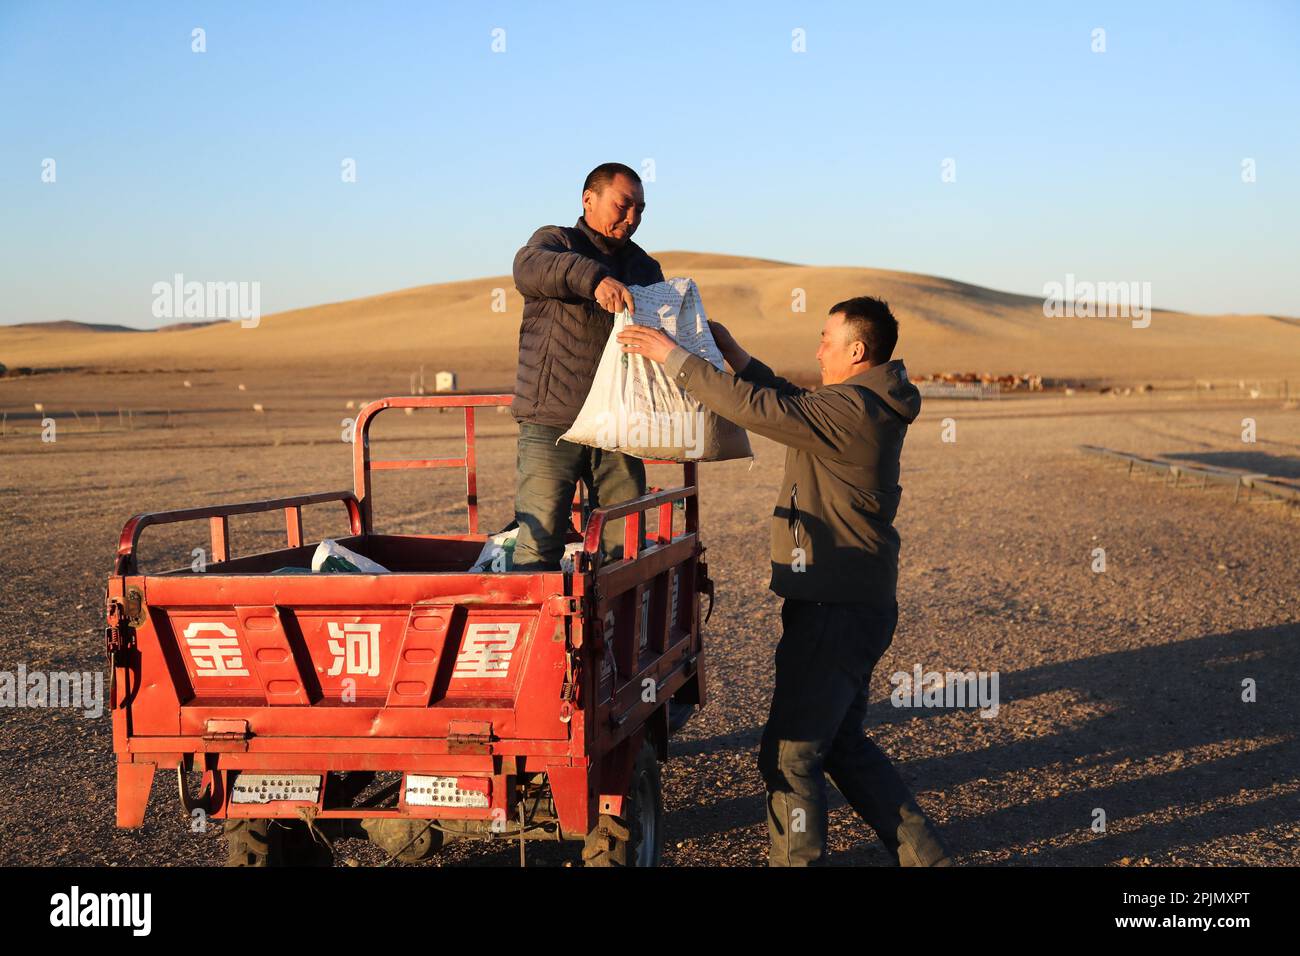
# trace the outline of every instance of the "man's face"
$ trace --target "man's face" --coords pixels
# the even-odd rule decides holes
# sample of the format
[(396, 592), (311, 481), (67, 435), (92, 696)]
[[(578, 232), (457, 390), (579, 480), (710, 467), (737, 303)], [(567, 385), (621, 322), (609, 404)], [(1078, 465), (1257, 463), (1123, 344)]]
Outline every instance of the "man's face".
[(865, 344), (860, 341), (850, 341), (842, 312), (828, 315), (822, 330), (817, 356), (823, 385), (839, 384), (862, 370), (858, 363), (865, 363)]
[(609, 239), (615, 246), (621, 246), (630, 239), (638, 227), (645, 207), (644, 191), (642, 185), (619, 173), (597, 193), (594, 189), (585, 191), (582, 198), (585, 220), (593, 230)]

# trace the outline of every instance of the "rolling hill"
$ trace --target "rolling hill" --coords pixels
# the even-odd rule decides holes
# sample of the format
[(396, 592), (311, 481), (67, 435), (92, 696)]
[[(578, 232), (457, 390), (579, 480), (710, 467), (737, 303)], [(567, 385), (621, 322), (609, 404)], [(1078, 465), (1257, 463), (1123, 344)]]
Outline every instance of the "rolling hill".
[[(915, 373), (967, 370), (1126, 381), (1300, 377), (1300, 324), (1293, 318), (1264, 315), (1201, 315), (1156, 311), (1148, 328), (1134, 329), (1127, 318), (1045, 318), (1041, 297), (1002, 292), (933, 276), (853, 267), (804, 266), (761, 259), (682, 251), (657, 253), (667, 276), (688, 275), (699, 283), (709, 317), (726, 323), (744, 346), (779, 369), (798, 374), (814, 374), (818, 331), (828, 306), (859, 293), (888, 299), (902, 325), (898, 353)], [(174, 368), (413, 367), (456, 369), (463, 387), (507, 386), (513, 381), (521, 299), (508, 276), (499, 276), (418, 287), (266, 316), (255, 329), (228, 322), (145, 334), (70, 322), (0, 327), (0, 361), (10, 367)], [(792, 312), (792, 301), (800, 288), (806, 297), (807, 312)], [(505, 289), (505, 312), (492, 311), (495, 289)]]

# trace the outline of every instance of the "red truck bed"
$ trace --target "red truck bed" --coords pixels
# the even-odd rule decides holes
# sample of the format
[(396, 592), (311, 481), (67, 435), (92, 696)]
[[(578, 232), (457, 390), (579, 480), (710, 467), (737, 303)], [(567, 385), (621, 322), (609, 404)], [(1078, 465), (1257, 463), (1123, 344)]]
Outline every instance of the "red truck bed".
[[(511, 395), (392, 398), (370, 404), (358, 416), (353, 443), (356, 490), (137, 516), (122, 531), (115, 574), (108, 580), (107, 611), (120, 827), (140, 826), (156, 769), (176, 770), (185, 809), (217, 818), (285, 821), (326, 838), (328, 820), (365, 825), (374, 839), (378, 820), (408, 821), (387, 835), (413, 833), (411, 821), (433, 821), (438, 835), (479, 832), (506, 838), (583, 838), (590, 858), (622, 843), (643, 863), (657, 860), (659, 797), (653, 759), (667, 759), (668, 703), (704, 704), (700, 593), (712, 594), (699, 537), (695, 464), (685, 463), (683, 485), (592, 512), (581, 529), (583, 544), (573, 572), (470, 573), (487, 539), (478, 526), (474, 426), (475, 408), (509, 404)], [(416, 467), (464, 467), (470, 520), (464, 535), (381, 535), (372, 528), (371, 472)], [(370, 461), (369, 429), (376, 415), (390, 408), (464, 407), (465, 456), (457, 459)], [(315, 545), (302, 542), (301, 507), (335, 502), (345, 509), (349, 532), (337, 542), (380, 563), (391, 573), (272, 573), (287, 566), (308, 567)], [(213, 559), (204, 570), (140, 574), (135, 561), (140, 534), (152, 524), (207, 520)], [(232, 515), (284, 510), (288, 544), (282, 550), (240, 557), (229, 555), (227, 521)], [(620, 519), (625, 523), (623, 556), (606, 562), (599, 551), (603, 527)], [(401, 779), (375, 802), (358, 795), (363, 786), (385, 772)], [(189, 794), (186, 771), (202, 772), (199, 796)]]

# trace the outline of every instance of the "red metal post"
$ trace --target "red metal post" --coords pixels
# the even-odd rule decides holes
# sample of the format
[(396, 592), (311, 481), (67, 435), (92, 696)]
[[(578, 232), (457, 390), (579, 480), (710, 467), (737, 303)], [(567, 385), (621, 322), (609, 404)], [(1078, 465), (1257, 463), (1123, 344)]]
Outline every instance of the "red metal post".
[(464, 409), (465, 423), (465, 449), (466, 489), (468, 512), (468, 534), (478, 534), (478, 506), (476, 482), (475, 416), (475, 408), (467, 405)]
[(302, 546), (303, 528), (302, 523), (301, 508), (296, 506), (287, 506), (285, 510), (287, 542), (289, 549)]
[(225, 515), (215, 515), (210, 518), (211, 558), (209, 563), (219, 563), (227, 560), (229, 553), (229, 543), (228, 520)]
[(668, 544), (672, 538), (673, 513), (674, 508), (672, 503), (665, 503), (658, 508), (657, 539), (660, 544)]
[(633, 559), (639, 555), (641, 531), (644, 515), (643, 511), (636, 511), (626, 516), (624, 520), (624, 549), (623, 553), (624, 559), (629, 560)]
[(684, 484), (694, 492), (685, 500), (685, 533), (699, 532), (699, 504), (697, 478), (697, 463), (693, 462), (684, 463)]

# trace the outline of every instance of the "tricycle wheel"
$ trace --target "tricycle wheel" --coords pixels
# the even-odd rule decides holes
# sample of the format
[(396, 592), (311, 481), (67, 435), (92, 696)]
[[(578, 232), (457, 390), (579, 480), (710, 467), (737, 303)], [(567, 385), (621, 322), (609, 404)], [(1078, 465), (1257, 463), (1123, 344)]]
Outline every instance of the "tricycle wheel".
[(259, 819), (228, 819), (223, 827), (227, 846), (227, 867), (333, 866), (333, 854), (329, 847), (317, 842), (304, 822), (298, 821)]
[(661, 783), (656, 751), (648, 740), (643, 743), (635, 763), (622, 817), (602, 814), (595, 829), (587, 836), (582, 856), (586, 867), (656, 867), (660, 861), (663, 832)]
[(692, 703), (679, 703), (674, 697), (668, 700), (668, 731), (670, 735), (674, 735), (685, 726), (695, 711), (696, 705)]

